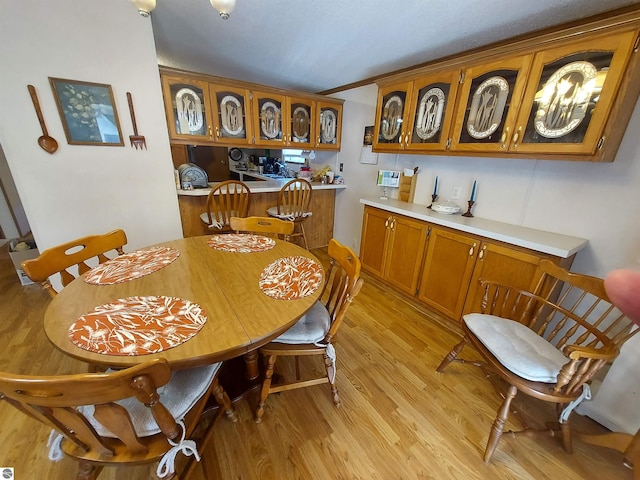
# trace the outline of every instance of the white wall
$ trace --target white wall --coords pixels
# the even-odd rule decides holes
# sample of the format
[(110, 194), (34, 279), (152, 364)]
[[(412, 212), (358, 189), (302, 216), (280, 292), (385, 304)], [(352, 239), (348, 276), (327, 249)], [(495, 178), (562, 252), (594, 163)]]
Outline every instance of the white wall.
[[(182, 236), (171, 158), (150, 18), (142, 18), (128, 0), (58, 0), (53, 8), (36, 0), (0, 3), (0, 106), (0, 141), (37, 243), (41, 249), (89, 234), (105, 232), (122, 227), (128, 234), (128, 250)], [(112, 85), (125, 146), (88, 146), (68, 145), (47, 77), (57, 77)], [(35, 86), (50, 135), (58, 141), (59, 150), (50, 156), (36, 144), (41, 131), (27, 88), (28, 83)], [(147, 151), (130, 148), (129, 137), (133, 132), (125, 93), (132, 93), (139, 133), (146, 137)]]

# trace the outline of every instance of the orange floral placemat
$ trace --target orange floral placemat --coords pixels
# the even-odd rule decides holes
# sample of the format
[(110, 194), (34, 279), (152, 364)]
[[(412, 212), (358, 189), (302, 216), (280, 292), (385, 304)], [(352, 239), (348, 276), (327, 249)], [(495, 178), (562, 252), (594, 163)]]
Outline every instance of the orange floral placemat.
[(229, 252), (246, 253), (267, 251), (273, 248), (276, 243), (274, 239), (262, 236), (251, 234), (222, 234), (215, 235), (208, 239), (208, 245), (215, 249)]
[(168, 265), (177, 259), (180, 254), (179, 250), (172, 247), (149, 247), (121, 255), (95, 267), (84, 275), (84, 280), (88, 283), (100, 285), (106, 285), (119, 283), (137, 278), (154, 272)]
[(71, 325), (68, 332), (69, 338), (76, 346), (92, 352), (108, 355), (142, 355), (160, 352), (184, 343), (198, 333), (208, 318), (199, 305), (183, 299), (161, 296), (139, 296), (121, 299), (96, 307), (94, 310), (83, 315)]
[(260, 276), (259, 285), (264, 294), (277, 299), (298, 299), (309, 295), (315, 292), (322, 284), (324, 275), (322, 266), (315, 261), (306, 257), (300, 256), (293, 256), (279, 259), (273, 262), (264, 269)]

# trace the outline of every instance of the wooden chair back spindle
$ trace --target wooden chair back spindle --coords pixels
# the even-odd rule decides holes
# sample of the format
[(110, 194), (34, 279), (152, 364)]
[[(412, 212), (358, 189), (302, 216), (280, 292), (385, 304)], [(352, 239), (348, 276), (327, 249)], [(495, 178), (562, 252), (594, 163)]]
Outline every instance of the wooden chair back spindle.
[(212, 232), (227, 232), (231, 231), (230, 222), (231, 217), (247, 217), (251, 201), (251, 193), (247, 185), (240, 181), (234, 180), (229, 180), (220, 183), (216, 187), (212, 189), (207, 198), (207, 208), (206, 213), (201, 216), (202, 220)]

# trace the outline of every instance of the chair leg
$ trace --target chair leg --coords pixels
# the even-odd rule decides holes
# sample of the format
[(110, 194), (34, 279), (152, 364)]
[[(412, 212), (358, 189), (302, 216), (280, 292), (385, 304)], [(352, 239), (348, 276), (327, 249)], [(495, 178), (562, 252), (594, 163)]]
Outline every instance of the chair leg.
[(302, 233), (302, 237), (305, 249), (309, 250), (305, 232), (304, 227), (302, 222), (300, 222), (299, 225)]
[(223, 389), (220, 385), (218, 380), (219, 379), (215, 378), (212, 387), (212, 392), (217, 403), (223, 410), (227, 418), (234, 423), (238, 421), (238, 419), (235, 410), (232, 405), (230, 399), (228, 395)]
[(340, 407), (340, 400), (337, 387), (335, 384), (335, 371), (334, 367), (333, 362), (326, 353), (323, 354), (327, 378), (328, 378), (331, 389), (333, 401), (336, 407)]
[(462, 350), (468, 342), (466, 335), (458, 344), (454, 346), (452, 350), (448, 353), (437, 368), (436, 371), (440, 373), (453, 361), (455, 360), (457, 356)]
[(508, 391), (493, 423), (492, 427), (485, 451), (484, 458), (484, 462), (488, 463), (497, 446), (498, 443), (502, 435), (505, 423), (509, 413), (511, 402), (517, 393), (517, 388), (511, 384)]
[(92, 465), (91, 463), (85, 462), (80, 462), (78, 468), (77, 477), (76, 475), (76, 480), (96, 480), (103, 467), (99, 466)]
[(572, 446), (572, 435), (571, 431), (570, 420), (565, 421), (567, 422), (560, 423), (560, 427), (562, 435), (562, 441), (563, 447), (566, 452), (571, 454), (573, 453)]
[(276, 355), (270, 355), (266, 357), (266, 362), (265, 377), (263, 381), (261, 389), (259, 402), (256, 410), (254, 419), (256, 423), (260, 423), (264, 412), (264, 406), (269, 393), (276, 360)]

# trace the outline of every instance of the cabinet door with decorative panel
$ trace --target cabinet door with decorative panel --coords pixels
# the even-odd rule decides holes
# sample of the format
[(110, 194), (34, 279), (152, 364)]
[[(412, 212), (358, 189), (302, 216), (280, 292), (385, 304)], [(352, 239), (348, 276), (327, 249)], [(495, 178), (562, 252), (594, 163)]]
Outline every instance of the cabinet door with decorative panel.
[(410, 111), (408, 117), (411, 127), (406, 145), (406, 150), (429, 151), (442, 151), (447, 150), (454, 113), (455, 101), (461, 73), (459, 70), (429, 74), (413, 81), (413, 92)]
[(375, 133), (373, 141), (373, 149), (377, 151), (395, 151), (404, 150), (408, 135), (407, 128), (409, 112), (409, 103), (411, 99), (411, 95), (412, 81), (408, 81), (394, 85), (380, 87), (378, 93)]
[(424, 265), (422, 272), (419, 293), (419, 299), (437, 310), (454, 319), (459, 319), (463, 309), (478, 250), (481, 242), (478, 238), (469, 235), (431, 226), (429, 236)]
[(215, 139), (216, 143), (232, 145), (246, 145), (251, 143), (250, 106), (250, 94), (248, 90), (241, 88), (215, 84), (210, 84), (210, 94), (213, 106), (213, 121), (215, 133)]
[(285, 123), (285, 144), (290, 147), (304, 149), (313, 149), (315, 142), (314, 136), (315, 134), (315, 102), (310, 99), (295, 97), (287, 97)]
[(315, 148), (322, 150), (340, 150), (341, 144), (342, 116), (343, 105), (339, 102), (324, 101), (320, 100), (316, 102), (316, 118), (318, 119), (316, 141)]
[(279, 147), (281, 148), (284, 144), (283, 120), (286, 99), (284, 95), (268, 92), (252, 91), (253, 99), (252, 105), (253, 109), (253, 138), (256, 145)]
[(532, 55), (524, 55), (505, 59), (486, 64), (481, 64), (470, 67), (463, 71), (464, 79), (459, 91), (459, 100), (456, 109), (456, 117), (451, 149), (457, 151), (482, 152), (502, 152), (507, 151), (517, 117), (518, 111), (528, 76)]
[(384, 278), (399, 289), (412, 296), (417, 295), (417, 288), (427, 236), (427, 226), (425, 222), (397, 215), (393, 215), (388, 227), (390, 231), (385, 267)]
[(393, 216), (388, 212), (369, 207), (365, 207), (363, 219), (360, 253), (360, 260), (364, 269), (382, 278), (384, 274), (385, 262), (389, 232), (388, 228)]
[(601, 135), (610, 112), (630, 56), (637, 38), (637, 31), (629, 31), (621, 33), (597, 37), (537, 53), (534, 59), (529, 82), (518, 117), (516, 135), (510, 148), (513, 152), (551, 154), (581, 154), (592, 155), (605, 140)]
[(194, 80), (187, 77), (162, 75), (163, 94), (170, 138), (177, 143), (196, 142), (213, 142), (212, 122), (210, 108), (209, 90), (207, 82)]

